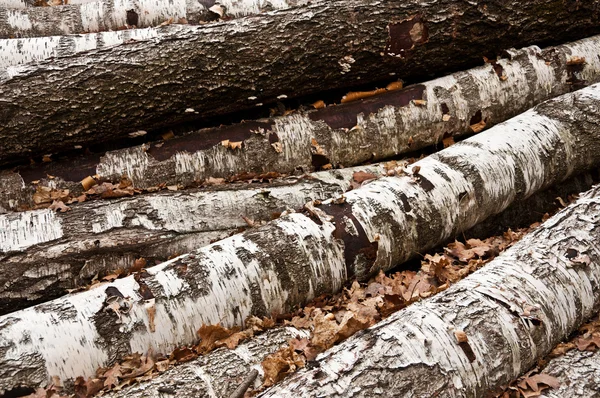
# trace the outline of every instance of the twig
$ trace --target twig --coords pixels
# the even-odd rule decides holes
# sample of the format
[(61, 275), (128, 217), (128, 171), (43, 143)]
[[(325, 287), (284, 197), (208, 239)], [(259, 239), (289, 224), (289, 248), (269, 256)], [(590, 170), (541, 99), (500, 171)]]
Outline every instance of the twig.
[(253, 369), (246, 378), (240, 386), (231, 394), (230, 398), (243, 398), (244, 395), (247, 390), (254, 381), (258, 375), (258, 371), (255, 369)]

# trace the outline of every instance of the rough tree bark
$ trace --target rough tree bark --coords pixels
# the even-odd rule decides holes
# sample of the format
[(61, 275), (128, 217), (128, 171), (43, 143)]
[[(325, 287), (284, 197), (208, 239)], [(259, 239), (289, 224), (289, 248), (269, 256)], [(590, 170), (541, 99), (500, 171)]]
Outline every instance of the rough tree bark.
[(600, 163), (600, 84), (548, 101), (525, 113), (474, 137), (452, 146), (414, 164), (405, 176), (382, 178), (327, 202), (308, 204), (306, 213), (293, 213), (256, 228), (150, 268), (146, 272), (1, 317), (0, 324), (0, 390), (20, 385), (42, 385), (55, 375), (66, 381), (80, 375), (86, 375), (130, 352), (169, 352), (177, 346), (195, 341), (197, 329), (203, 324), (240, 325), (251, 314), (260, 315), (283, 312), (320, 294), (338, 291), (346, 281), (356, 278), (362, 281), (380, 270), (385, 270), (505, 209), (511, 203)]
[(175, 0), (167, 1), (145, 0), (96, 0), (96, 1), (50, 7), (33, 7), (17, 9), (9, 7), (0, 9), (0, 38), (31, 37), (88, 33), (136, 27), (152, 27), (167, 22), (196, 24), (216, 20), (220, 18), (230, 18), (256, 14), (269, 10), (288, 8), (298, 5), (305, 5), (307, 0), (279, 0), (275, 1), (257, 0), (228, 0), (220, 2), (222, 8), (213, 8), (214, 12), (209, 9), (215, 5), (215, 0)]
[[(74, 289), (89, 283), (97, 273), (100, 278), (120, 268), (127, 271), (137, 258), (144, 257), (152, 264), (195, 249), (231, 235), (234, 231), (248, 226), (242, 215), (257, 223), (269, 221), (288, 209), (299, 210), (309, 201), (327, 199), (350, 190), (354, 172), (370, 173), (373, 177), (385, 175), (387, 169), (382, 165), (319, 172), (304, 176), (277, 180), (270, 184), (229, 184), (213, 188), (178, 192), (166, 192), (110, 201), (94, 201), (75, 206), (68, 212), (62, 213), (46, 210), (0, 215), (0, 315), (63, 295), (69, 289)], [(577, 180), (576, 186), (590, 184), (588, 176)], [(569, 185), (568, 190), (573, 191), (573, 186)]]
[(558, 2), (554, 0), (533, 0), (526, 3), (494, 0), (483, 6), (468, 0), (456, 0), (451, 4), (414, 0), (400, 3), (392, 0), (332, 0), (314, 2), (308, 6), (198, 27), (183, 25), (165, 27), (155, 39), (87, 52), (83, 54), (16, 68), (0, 79), (0, 138), (3, 144), (0, 162), (9, 162), (27, 156), (115, 138), (139, 130), (167, 126), (173, 123), (252, 107), (259, 103), (275, 102), (278, 96), (298, 97), (334, 86), (340, 88), (389, 78), (391, 73), (403, 78), (415, 78), (474, 65), (483, 53), (494, 53), (505, 47), (579, 38), (599, 32), (598, 0), (584, 3)]
[[(547, 99), (600, 80), (600, 60), (597, 56), (600, 45), (600, 35), (579, 41), (543, 50), (536, 47), (508, 51), (508, 57), (497, 62), (416, 85), (359, 102), (334, 106), (311, 112), (205, 130), (157, 144), (150, 144), (109, 152), (102, 156), (87, 156), (75, 161), (71, 158), (0, 173), (0, 212), (32, 207), (35, 188), (44, 185), (76, 192), (83, 190), (80, 181), (89, 175), (97, 175), (100, 180), (117, 182), (126, 174), (138, 188), (147, 188), (161, 184), (189, 186), (210, 177), (230, 177), (243, 172), (268, 172), (293, 173), (299, 170), (310, 171), (328, 163), (338, 166), (351, 166), (370, 161), (384, 159), (440, 142), (443, 138), (451, 135), (460, 136), (503, 121)], [(224, 140), (242, 143), (241, 148), (232, 149), (220, 144)], [(427, 104), (417, 105), (413, 100), (424, 100)]]
[[(0, 216), (0, 315), (50, 300), (89, 283), (96, 274), (100, 279), (118, 269), (129, 271), (137, 258), (144, 257), (150, 265), (224, 238), (247, 226), (244, 216), (257, 224), (269, 221), (287, 209), (300, 210), (305, 203), (311, 200), (324, 200), (350, 190), (354, 172), (371, 173), (373, 177), (386, 174), (385, 166), (380, 165), (321, 172), (298, 178), (289, 178), (260, 186), (232, 185), (216, 190), (211, 189), (153, 194), (114, 201), (96, 201), (73, 207), (68, 213), (56, 213), (46, 210)], [(556, 208), (556, 198), (584, 191), (600, 179), (595, 175), (583, 174), (528, 198), (514, 203), (501, 213), (464, 232), (467, 236), (489, 236), (490, 231), (503, 231), (508, 226), (524, 227), (540, 219), (541, 215)]]
[(584, 398), (597, 397), (600, 390), (600, 350), (595, 352), (572, 350), (564, 355), (550, 360), (548, 364), (544, 369), (544, 373), (549, 374), (559, 379), (560, 383), (559, 388), (546, 390), (540, 397), (543, 398)]
[(264, 376), (261, 361), (268, 355), (275, 352), (296, 336), (300, 338), (310, 336), (308, 331), (291, 327), (277, 327), (253, 338), (243, 343), (234, 350), (224, 349), (219, 349), (188, 363), (181, 364), (147, 382), (118, 391), (112, 391), (103, 395), (108, 398), (124, 397), (133, 398), (165, 398), (165, 389), (173, 392), (172, 396), (184, 398), (229, 398), (235, 390), (244, 380), (250, 371), (257, 369), (259, 375), (252, 386), (256, 388), (260, 387)]
[(600, 308), (600, 253), (596, 244), (600, 236), (600, 187), (595, 187), (582, 198), (559, 213), (482, 269), (429, 300), (425, 300), (400, 311), (364, 332), (354, 336), (320, 356), (312, 368), (303, 370), (264, 393), (260, 397), (395, 397), (400, 396), (421, 397), (444, 396), (473, 398), (486, 396), (489, 390), (505, 385), (530, 368), (557, 344)]

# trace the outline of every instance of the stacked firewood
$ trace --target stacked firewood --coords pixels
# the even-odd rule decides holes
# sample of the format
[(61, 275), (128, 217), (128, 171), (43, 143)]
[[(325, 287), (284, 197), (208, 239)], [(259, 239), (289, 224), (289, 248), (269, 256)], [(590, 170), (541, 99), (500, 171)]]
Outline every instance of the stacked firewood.
[(271, 0), (0, 0), (0, 397), (273, 397), (594, 396), (600, 385), (600, 257), (600, 186), (600, 46), (600, 2), (512, 1)]

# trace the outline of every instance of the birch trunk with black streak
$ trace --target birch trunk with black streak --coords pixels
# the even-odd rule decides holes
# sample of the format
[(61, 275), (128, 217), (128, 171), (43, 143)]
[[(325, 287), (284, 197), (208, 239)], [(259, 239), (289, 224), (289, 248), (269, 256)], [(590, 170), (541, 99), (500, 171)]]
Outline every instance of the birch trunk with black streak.
[[(311, 112), (204, 130), (156, 144), (149, 144), (105, 153), (103, 157), (87, 156), (74, 161), (72, 157), (36, 166), (0, 173), (0, 212), (33, 207), (32, 195), (38, 185), (44, 185), (76, 192), (83, 190), (79, 182), (87, 176), (97, 175), (100, 180), (117, 182), (126, 174), (138, 188), (147, 188), (161, 184), (190, 186), (209, 177), (230, 177), (243, 173), (312, 171), (328, 163), (337, 166), (351, 166), (374, 160), (384, 159), (435, 144), (451, 134), (457, 137), (473, 132), (473, 125), (491, 126), (507, 119), (543, 101), (600, 80), (600, 35), (544, 50), (534, 47), (508, 51), (508, 57), (495, 63), (457, 73), (359, 102), (334, 106)], [(243, 143), (240, 149), (230, 149), (220, 143), (225, 140)], [(412, 100), (426, 100), (426, 105), (416, 105)]]
[[(138, 257), (145, 257), (151, 264), (205, 246), (248, 226), (242, 216), (257, 223), (270, 221), (286, 210), (301, 210), (305, 203), (315, 200), (324, 200), (350, 190), (354, 172), (361, 171), (371, 173), (373, 177), (385, 175), (387, 169), (382, 165), (319, 172), (304, 176), (277, 180), (270, 184), (229, 184), (213, 188), (178, 192), (166, 192), (108, 201), (93, 201), (82, 204), (65, 213), (57, 213), (51, 210), (42, 210), (0, 215), (0, 315), (63, 295), (67, 290), (85, 286), (97, 274), (100, 278), (120, 268), (127, 271)], [(590, 183), (585, 177), (580, 180), (581, 186)]]
[[(26, 212), (0, 216), (0, 315), (17, 310), (64, 295), (68, 290), (86, 286), (96, 274), (99, 279), (120, 269), (127, 271), (133, 266), (135, 259), (143, 257), (152, 265), (226, 237), (248, 226), (242, 215), (258, 224), (271, 220), (287, 209), (300, 210), (305, 203), (311, 200), (324, 200), (350, 190), (354, 172), (361, 171), (378, 176), (385, 175), (386, 169), (381, 164), (340, 170), (319, 172), (304, 177), (284, 179), (257, 187), (237, 184), (232, 184), (217, 190), (209, 189), (155, 194), (113, 201), (89, 202), (74, 207), (68, 213), (54, 213), (48, 210)], [(586, 190), (599, 180), (597, 175), (586, 173), (514, 203), (501, 213), (491, 217), (462, 234), (479, 237), (502, 232), (508, 227), (525, 227), (540, 219), (542, 215), (557, 208), (557, 197), (563, 198)]]
[(525, 6), (522, 2), (493, 0), (484, 7), (469, 0), (456, 0), (451, 4), (413, 0), (400, 3), (392, 0), (333, 0), (314, 2), (310, 5), (204, 26), (177, 25), (163, 28), (156, 39), (90, 51), (83, 54), (11, 69), (0, 80), (0, 138), (3, 144), (0, 161), (5, 163), (31, 155), (52, 152), (78, 145), (113, 139), (141, 129), (147, 130), (167, 126), (174, 123), (253, 107), (258, 103), (275, 102), (278, 96), (299, 97), (334, 86), (340, 88), (390, 78), (390, 73), (406, 79), (426, 76), (473, 65), (483, 53), (493, 53), (507, 47), (561, 40), (577, 39), (600, 31), (598, 1), (575, 4), (550, 0), (531, 0)]
[(0, 391), (22, 385), (34, 386), (46, 384), (52, 375), (68, 382), (78, 375), (92, 375), (98, 367), (104, 366), (131, 352), (169, 352), (196, 339), (196, 330), (203, 324), (241, 325), (249, 315), (265, 315), (284, 312), (321, 294), (339, 291), (346, 282), (355, 278), (364, 280), (380, 270), (387, 270), (505, 208), (512, 203), (600, 163), (600, 84), (546, 102), (523, 114), (474, 137), (452, 146), (414, 164), (406, 176), (385, 177), (331, 200), (306, 205), (307, 212), (289, 214), (267, 224), (178, 257), (133, 276), (0, 317)]
[(473, 398), (486, 396), (489, 390), (505, 385), (526, 371), (600, 308), (600, 252), (596, 243), (600, 237), (600, 187), (596, 186), (574, 204), (566, 208), (480, 270), (434, 297), (409, 306), (369, 329), (349, 339), (320, 356), (312, 369), (303, 370), (264, 393), (260, 397), (393, 397), (400, 396), (421, 397), (444, 396)]
[(586, 398), (597, 397), (600, 391), (600, 350), (595, 352), (572, 350), (565, 354), (549, 361), (548, 365), (544, 368), (543, 372), (558, 378), (560, 384), (559, 388), (546, 390), (539, 396), (542, 398)]
[(275, 1), (257, 0), (226, 0), (220, 2), (221, 7), (211, 8), (216, 5), (214, 0), (173, 0), (169, 1), (151, 0), (96, 0), (96, 1), (47, 7), (32, 7), (17, 9), (9, 7), (0, 9), (0, 39), (20, 37), (37, 37), (100, 32), (135, 27), (139, 28), (156, 26), (166, 22), (196, 24), (216, 20), (220, 18), (233, 18), (256, 14), (270, 10), (287, 8), (306, 4), (307, 0), (279, 0)]

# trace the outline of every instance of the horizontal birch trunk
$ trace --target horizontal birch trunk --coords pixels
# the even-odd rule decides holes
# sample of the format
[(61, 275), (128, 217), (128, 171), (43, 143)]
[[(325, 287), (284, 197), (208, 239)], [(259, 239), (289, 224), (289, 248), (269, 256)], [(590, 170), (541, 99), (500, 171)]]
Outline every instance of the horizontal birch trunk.
[[(138, 188), (147, 188), (161, 184), (190, 186), (209, 177), (230, 177), (247, 172), (263, 173), (268, 172), (293, 173), (299, 170), (313, 171), (326, 164), (346, 167), (387, 158), (435, 144), (451, 134), (458, 137), (503, 121), (545, 100), (600, 80), (600, 60), (597, 56), (600, 46), (600, 35), (544, 50), (534, 47), (508, 51), (509, 57), (495, 63), (457, 73), (358, 102), (329, 107), (311, 112), (204, 130), (156, 144), (149, 144), (105, 153), (103, 157), (89, 156), (76, 160), (69, 158), (0, 174), (0, 212), (33, 207), (35, 187), (39, 185), (82, 192), (81, 179), (94, 174), (100, 179), (116, 183), (126, 174)], [(235, 150), (221, 144), (226, 140), (243, 143)], [(426, 105), (417, 105), (414, 100), (425, 100)]]
[(131, 352), (169, 352), (196, 339), (196, 330), (203, 324), (241, 325), (249, 315), (266, 315), (285, 312), (321, 294), (336, 292), (350, 279), (364, 280), (380, 270), (387, 270), (505, 208), (512, 203), (600, 163), (600, 84), (546, 102), (523, 114), (474, 137), (452, 146), (414, 164), (404, 176), (382, 178), (331, 200), (306, 204), (307, 212), (288, 214), (261, 227), (247, 231), (153, 267), (140, 274), (0, 317), (0, 390), (22, 385), (37, 386), (46, 384), (52, 375), (67, 382), (77, 376), (93, 374), (98, 367), (104, 366)]
[(505, 385), (526, 371), (600, 308), (600, 253), (596, 245), (600, 236), (600, 187), (596, 186), (574, 204), (566, 208), (480, 270), (429, 300), (424, 300), (398, 312), (362, 333), (356, 335), (318, 357), (312, 369), (303, 369), (259, 397), (425, 397), (440, 396), (473, 398), (486, 396), (489, 390)]
[(587, 398), (597, 396), (600, 389), (600, 350), (595, 352), (572, 350), (567, 353), (559, 357), (552, 359), (544, 369), (544, 373), (558, 378), (560, 384), (559, 388), (546, 390), (540, 397), (543, 398)]
[(0, 139), (3, 143), (0, 164), (81, 145), (110, 140), (141, 130), (151, 130), (190, 120), (254, 107), (259, 103), (272, 103), (282, 96), (299, 97), (333, 87), (341, 88), (390, 78), (390, 73), (407, 80), (470, 66), (478, 61), (483, 51), (493, 53), (507, 47), (580, 38), (600, 31), (597, 1), (575, 4), (550, 0), (533, 0), (526, 3), (495, 0), (483, 7), (468, 0), (455, 0), (451, 7), (441, 3), (416, 0), (401, 3), (391, 0), (332, 0), (311, 2), (308, 6), (270, 12), (258, 16), (202, 26), (181, 25), (164, 27), (154, 39), (91, 51), (77, 55), (10, 69), (0, 80)]
[(264, 377), (264, 372), (261, 365), (262, 360), (286, 345), (293, 338), (308, 338), (310, 334), (307, 330), (299, 329), (292, 327), (277, 327), (250, 339), (233, 350), (222, 348), (200, 357), (190, 362), (179, 364), (149, 381), (118, 391), (111, 391), (102, 395), (108, 398), (126, 397), (131, 398), (165, 398), (165, 391), (169, 391), (171, 396), (186, 398), (229, 398), (239, 385), (243, 383), (249, 373), (255, 369), (260, 373), (251, 387), (259, 388)]
[[(324, 200), (348, 191), (353, 183), (353, 172), (371, 173), (372, 178), (386, 174), (385, 165), (378, 165), (320, 172), (305, 176), (276, 180), (270, 184), (229, 184), (213, 188), (175, 192), (165, 192), (109, 201), (90, 201), (74, 207), (66, 213), (42, 210), (0, 215), (0, 315), (66, 294), (67, 290), (86, 286), (96, 274), (100, 278), (119, 269), (127, 271), (133, 266), (136, 259), (142, 257), (152, 264), (209, 244), (248, 226), (243, 217), (258, 224), (269, 221), (288, 209), (301, 210), (305, 203), (315, 200)], [(590, 182), (585, 177), (580, 180), (581, 186)]]
[(135, 27), (141, 28), (157, 26), (166, 22), (198, 24), (223, 18), (231, 18), (257, 14), (267, 10), (279, 9), (306, 4), (307, 0), (279, 0), (271, 2), (264, 0), (227, 0), (219, 2), (220, 6), (215, 6), (215, 1), (199, 0), (174, 0), (168, 1), (146, 0), (95, 0), (97, 1), (63, 5), (52, 7), (0, 8), (0, 39), (23, 37), (37, 37), (100, 32)]
[(98, 1), (96, 0), (42, 0), (44, 1), (36, 0), (0, 0), (0, 8), (17, 9), (21, 9), (29, 7), (37, 7), (57, 5), (66, 3), (71, 4), (82, 4)]
[[(53, 299), (90, 283), (96, 275), (99, 279), (118, 270), (129, 271), (137, 259), (143, 257), (151, 265), (227, 237), (248, 226), (243, 216), (256, 226), (269, 221), (288, 209), (300, 210), (307, 201), (322, 200), (347, 192), (355, 182), (352, 177), (355, 172), (369, 173), (373, 178), (387, 174), (385, 164), (339, 170), (318, 172), (303, 177), (282, 179), (257, 187), (239, 184), (228, 185), (217, 190), (209, 189), (162, 193), (109, 201), (94, 201), (75, 206), (68, 213), (57, 213), (47, 210), (25, 212), (0, 216), (0, 315)], [(587, 190), (599, 180), (596, 169), (593, 174), (588, 173), (571, 178), (567, 181), (514, 203), (501, 213), (486, 220), (467, 231), (462, 235), (479, 237), (501, 232), (509, 228), (525, 227), (540, 219), (543, 214), (555, 210), (557, 206), (556, 199)]]

